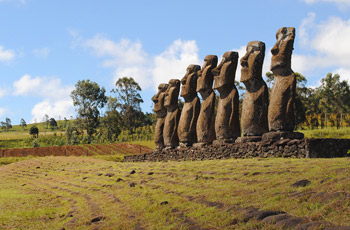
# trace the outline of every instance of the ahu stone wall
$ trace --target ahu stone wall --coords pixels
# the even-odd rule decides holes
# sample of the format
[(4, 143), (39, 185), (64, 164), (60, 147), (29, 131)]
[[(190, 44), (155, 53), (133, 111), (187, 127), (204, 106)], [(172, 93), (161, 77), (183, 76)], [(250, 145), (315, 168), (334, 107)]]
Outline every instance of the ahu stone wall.
[(174, 161), (197, 160), (207, 160), (231, 158), (246, 158), (259, 157), (263, 158), (270, 157), (281, 157), (304, 158), (320, 158), (343, 157), (350, 156), (348, 152), (350, 149), (350, 139), (328, 139), (285, 139), (274, 141), (235, 143), (230, 143), (218, 145), (207, 145), (200, 147), (182, 147), (174, 149), (160, 150), (156, 150), (145, 154), (125, 156), (124, 161), (128, 162), (149, 161)]

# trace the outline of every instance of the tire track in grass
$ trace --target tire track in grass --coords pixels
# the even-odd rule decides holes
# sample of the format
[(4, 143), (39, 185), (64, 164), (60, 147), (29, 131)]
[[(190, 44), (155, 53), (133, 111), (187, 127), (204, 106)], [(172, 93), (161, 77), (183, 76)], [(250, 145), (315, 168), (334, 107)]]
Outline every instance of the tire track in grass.
[[(76, 196), (82, 195), (80, 192), (76, 192), (70, 189), (66, 188), (71, 186), (77, 188), (80, 190), (84, 189), (85, 190), (91, 191), (91, 187), (88, 187), (64, 181), (59, 181), (52, 178), (51, 177), (50, 182), (50, 183), (54, 183), (50, 185), (53, 189), (58, 189), (72, 194)], [(92, 203), (94, 203), (94, 199), (89, 196), (90, 195), (85, 194), (84, 197), (87, 202), (90, 206), (91, 211), (99, 214), (100, 210), (101, 209), (97, 209), (95, 204)], [(135, 212), (130, 208), (128, 208), (125, 206), (120, 209), (125, 210), (126, 210), (126, 215), (129, 220), (130, 218), (130, 222), (134, 222), (134, 217), (137, 216), (141, 216), (140, 213), (135, 213), (134, 215), (131, 213)], [(95, 188), (94, 192), (98, 191), (99, 192), (105, 196), (109, 196), (110, 197), (115, 201), (121, 203), (120, 199), (115, 196), (114, 194), (104, 191), (96, 190)], [(143, 229), (142, 224), (138, 223), (137, 222), (136, 227), (139, 229)], [(74, 182), (75, 177), (64, 177), (67, 179), (69, 178), (69, 182), (73, 179)], [(42, 177), (39, 179), (45, 179), (41, 173), (37, 173), (39, 177)], [(72, 175), (80, 175), (81, 171), (77, 171)], [(33, 176), (37, 176), (37, 175), (31, 175), (28, 177)], [(77, 183), (81, 182), (82, 181), (77, 181)], [(102, 186), (102, 183), (98, 185)], [(56, 171), (58, 170), (54, 170), (52, 171)], [(96, 185), (96, 182), (95, 184), (92, 185)], [(67, 174), (70, 175), (72, 174)]]
[[(47, 193), (53, 193), (53, 190), (57, 190), (70, 194), (67, 196), (63, 196), (63, 199), (73, 203), (74, 204), (78, 204), (77, 200), (72, 197), (79, 197), (85, 200), (86, 205), (89, 207), (90, 215), (90, 219), (85, 224), (90, 224), (94, 223), (94, 225), (98, 224), (102, 219), (107, 218), (103, 215), (102, 210), (93, 200), (88, 194), (83, 194), (81, 193), (62, 186), (65, 183), (60, 183), (52, 179), (45, 182), (39, 179), (46, 179), (45, 177), (40, 177), (37, 179), (31, 178), (31, 174), (27, 174), (29, 180), (37, 182), (35, 184), (31, 182), (30, 184), (34, 187), (38, 187), (39, 188), (41, 184), (48, 188), (41, 187), (41, 190)], [(70, 221), (68, 221), (66, 225), (70, 227), (74, 226), (82, 218), (79, 218), (79, 208), (76, 206), (72, 206), (72, 212), (68, 213), (70, 217), (73, 217)], [(56, 192), (55, 197), (62, 196), (60, 192), (58, 196)], [(81, 211), (84, 209), (80, 207)], [(78, 216), (76, 218), (73, 216)], [(17, 174), (20, 175), (24, 174)], [(83, 216), (85, 215), (80, 215)]]

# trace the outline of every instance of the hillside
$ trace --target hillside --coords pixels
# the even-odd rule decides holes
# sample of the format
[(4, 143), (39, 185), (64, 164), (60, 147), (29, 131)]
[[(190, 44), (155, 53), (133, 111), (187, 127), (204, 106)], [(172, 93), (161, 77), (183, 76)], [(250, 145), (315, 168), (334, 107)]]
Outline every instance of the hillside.
[[(0, 167), (0, 229), (183, 229), (280, 229), (282, 224), (300, 224), (311, 221), (315, 226), (346, 225), (350, 222), (350, 177), (350, 159), (266, 159), (222, 160), (187, 162), (119, 163), (84, 157), (45, 157), (26, 160)], [(289, 215), (278, 215), (289, 219), (276, 224), (268, 223), (268, 218), (262, 221), (257, 219), (280, 212), (285, 212)], [(309, 180), (300, 182), (293, 186), (296, 181)], [(265, 212), (269, 210), (278, 212)]]

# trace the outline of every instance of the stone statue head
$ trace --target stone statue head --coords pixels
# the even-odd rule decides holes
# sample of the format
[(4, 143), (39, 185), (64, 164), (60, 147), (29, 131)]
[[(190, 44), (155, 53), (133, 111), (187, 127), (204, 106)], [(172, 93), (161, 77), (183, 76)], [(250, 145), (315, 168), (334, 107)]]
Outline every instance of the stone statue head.
[(246, 48), (246, 54), (240, 59), (240, 63), (242, 67), (241, 70), (241, 79), (240, 81), (244, 83), (249, 81), (252, 80), (257, 80), (262, 78), (262, 70), (265, 53), (265, 43), (258, 41), (251, 41), (253, 42), (249, 42)]
[(276, 36), (277, 41), (273, 48), (271, 50), (272, 55), (271, 64), (271, 70), (275, 75), (279, 75), (288, 74), (292, 71), (291, 68), (291, 56), (292, 54), (295, 35), (295, 28), (293, 27), (282, 27), (277, 31)]
[(238, 52), (230, 51), (226, 51), (223, 55), (221, 63), (215, 68), (211, 71), (214, 75), (215, 82), (214, 85), (214, 89), (219, 89), (226, 85), (234, 85), (236, 69), (237, 69), (238, 57)]
[(197, 88), (196, 89), (197, 92), (206, 91), (213, 88), (212, 87), (214, 78), (212, 71), (217, 65), (218, 59), (216, 55), (207, 55), (204, 60), (204, 64), (201, 71), (198, 72)]
[(158, 86), (158, 93), (152, 97), (152, 101), (154, 102), (154, 110), (152, 110), (156, 113), (161, 112), (166, 110), (166, 108), (164, 106), (165, 93), (168, 87), (168, 84), (164, 83), (163, 83)]
[(178, 104), (178, 99), (180, 88), (180, 80), (176, 79), (171, 79), (169, 82), (165, 95), (164, 106), (167, 108), (175, 108)]
[(187, 71), (185, 75), (181, 80), (182, 87), (181, 89), (181, 93), (180, 95), (186, 99), (197, 95), (196, 89), (197, 83), (197, 79), (198, 77), (197, 72), (202, 68), (198, 65), (194, 65), (192, 64), (188, 66)]

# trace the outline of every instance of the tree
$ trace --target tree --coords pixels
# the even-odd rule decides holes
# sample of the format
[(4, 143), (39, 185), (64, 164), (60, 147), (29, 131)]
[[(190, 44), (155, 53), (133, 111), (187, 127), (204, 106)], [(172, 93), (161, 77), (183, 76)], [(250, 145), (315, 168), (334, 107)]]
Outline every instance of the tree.
[(131, 77), (125, 77), (117, 79), (116, 85), (116, 89), (110, 91), (116, 93), (116, 97), (115, 101), (114, 108), (119, 110), (122, 118), (122, 124), (123, 128), (130, 130), (132, 133), (135, 128), (140, 126), (143, 122), (144, 114), (142, 113), (140, 105), (143, 101), (140, 94), (141, 88), (137, 82)]
[(50, 126), (52, 130), (55, 128), (57, 128), (57, 123), (55, 119), (54, 118), (50, 118), (49, 121)]
[(75, 86), (75, 90), (71, 91), (71, 98), (73, 99), (73, 103), (77, 110), (78, 114), (78, 119), (81, 120), (80, 125), (87, 131), (88, 139), (88, 143), (91, 143), (91, 138), (99, 124), (99, 116), (100, 114), (99, 109), (104, 107), (105, 103), (107, 102), (107, 98), (105, 95), (105, 91), (104, 87), (100, 88), (98, 84), (89, 80), (83, 80), (78, 82)]
[(22, 118), (21, 117), (20, 125), (24, 130), (24, 127), (27, 127), (27, 125), (26, 121)]
[(35, 125), (31, 127), (29, 131), (30, 135), (33, 135), (34, 138), (37, 138), (39, 133), (39, 130)]
[(11, 127), (12, 129), (11, 119), (7, 117), (6, 118), (6, 122), (5, 120), (6, 127), (6, 131), (8, 131)]
[[(329, 120), (332, 124), (334, 126), (340, 127), (340, 117), (342, 113), (348, 113), (350, 110), (350, 87), (347, 81), (340, 81), (340, 75), (336, 74), (328, 73), (325, 77), (321, 79), (321, 86), (317, 88), (316, 92), (319, 99), (319, 103), (318, 104), (320, 112), (324, 113), (325, 119)], [(335, 116), (327, 116), (327, 114), (332, 114)]]
[(46, 114), (45, 114), (42, 121), (43, 121), (45, 125), (46, 122), (46, 127), (48, 130), (49, 120), (49, 116)]

